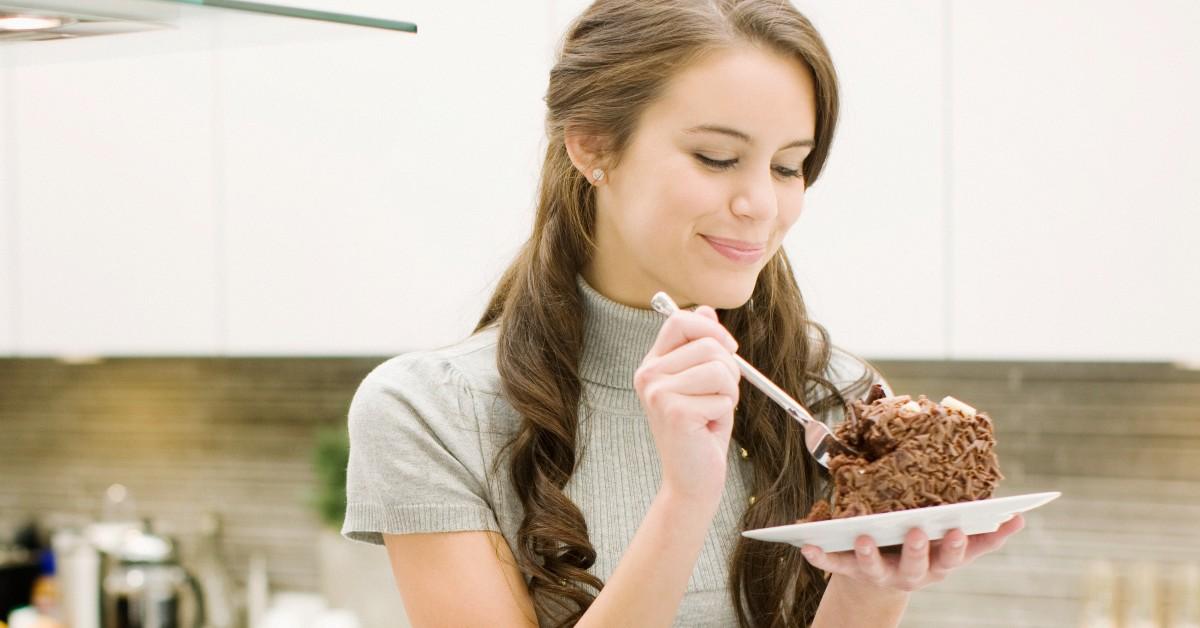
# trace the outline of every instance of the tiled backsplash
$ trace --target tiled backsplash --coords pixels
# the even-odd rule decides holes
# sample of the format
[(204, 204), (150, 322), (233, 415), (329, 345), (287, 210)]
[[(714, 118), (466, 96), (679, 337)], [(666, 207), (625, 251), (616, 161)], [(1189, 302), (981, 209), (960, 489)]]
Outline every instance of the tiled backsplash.
[(52, 360), (0, 359), (0, 493), (0, 524), (7, 528), (25, 514), (60, 512), (99, 515), (104, 488), (115, 482), (127, 485), (140, 513), (165, 523), (181, 539), (185, 556), (203, 511), (217, 510), (224, 519), (226, 553), (235, 575), (244, 579), (250, 551), (259, 550), (266, 556), (273, 587), (315, 590), (318, 584), (315, 549), (320, 520), (309, 505), (315, 479), (312, 458), (316, 432), (324, 426), (345, 426), (347, 406), (360, 379), (384, 358), (225, 359), (203, 358), (133, 358), (72, 365)]
[[(343, 426), (348, 403), (360, 379), (386, 357), (372, 358), (132, 358), (73, 365), (53, 360), (0, 359), (0, 528), (8, 528), (30, 513), (97, 514), (103, 489), (116, 481), (129, 487), (143, 513), (163, 521), (188, 544), (201, 512), (219, 510), (226, 522), (226, 550), (236, 575), (244, 577), (249, 551), (260, 550), (267, 556), (273, 586), (288, 589), (317, 589), (316, 538), (321, 525), (308, 502), (314, 479), (311, 460), (314, 432), (324, 426)], [(1160, 564), (1159, 578), (1200, 559), (1200, 375), (1161, 364), (877, 361), (897, 393), (925, 394), (936, 400), (949, 393), (989, 413), (996, 421), (1003, 480), (998, 495), (1060, 489), (1064, 497), (1028, 515), (1028, 528), (1002, 549), (914, 598), (905, 626), (1077, 626), (1087, 573), (1097, 559), (1111, 561), (1118, 572), (1142, 560)]]

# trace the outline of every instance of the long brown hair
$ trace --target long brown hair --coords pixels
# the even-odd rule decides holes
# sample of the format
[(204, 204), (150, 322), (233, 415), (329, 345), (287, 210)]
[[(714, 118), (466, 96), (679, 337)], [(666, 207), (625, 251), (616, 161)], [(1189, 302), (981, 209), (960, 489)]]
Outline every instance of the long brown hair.
[[(570, 24), (546, 90), (548, 146), (542, 168), (532, 234), (502, 277), (475, 331), (499, 323), (497, 365), (505, 397), (523, 419), (511, 443), (511, 480), (525, 510), (514, 552), (539, 610), (557, 615), (553, 607), (567, 610), (562, 626), (574, 625), (592, 601), (604, 583), (587, 571), (596, 559), (583, 516), (563, 490), (577, 463), (577, 426), (581, 384), (577, 369), (583, 346), (583, 307), (575, 279), (593, 255), (596, 203), (592, 186), (570, 161), (563, 141), (567, 130), (606, 138), (606, 158), (615, 165), (634, 133), (639, 114), (660, 95), (669, 79), (703, 54), (747, 44), (761, 46), (801, 62), (813, 74), (816, 103), (815, 145), (802, 167), (806, 187), (816, 181), (828, 155), (838, 113), (837, 79), (828, 50), (810, 22), (785, 0), (598, 0)], [(809, 318), (787, 257), (782, 247), (761, 271), (749, 303), (717, 314), (739, 343), (739, 353), (784, 389), (804, 393), (804, 402), (814, 414), (844, 406), (851, 390), (839, 391), (824, 376), (832, 354), (827, 332)], [(741, 518), (742, 530), (791, 523), (829, 490), (804, 447), (800, 426), (743, 381), (732, 437), (751, 453), (754, 502)], [(760, 542), (740, 537), (732, 558), (730, 589), (741, 627), (804, 626), (811, 622), (826, 582), (791, 545)], [(850, 387), (865, 393), (870, 375)]]

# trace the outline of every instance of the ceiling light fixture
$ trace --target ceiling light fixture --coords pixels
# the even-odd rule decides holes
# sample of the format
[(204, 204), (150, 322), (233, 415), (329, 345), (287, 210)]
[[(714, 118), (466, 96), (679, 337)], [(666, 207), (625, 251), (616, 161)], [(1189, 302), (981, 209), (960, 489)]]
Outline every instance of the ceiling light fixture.
[(58, 16), (0, 13), (0, 31), (31, 31), (58, 28), (74, 20)]

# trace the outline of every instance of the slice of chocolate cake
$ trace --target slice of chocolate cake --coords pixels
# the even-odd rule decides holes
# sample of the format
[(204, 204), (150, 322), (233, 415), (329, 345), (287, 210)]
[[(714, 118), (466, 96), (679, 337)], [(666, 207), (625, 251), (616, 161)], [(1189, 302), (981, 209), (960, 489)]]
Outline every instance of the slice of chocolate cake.
[(908, 395), (885, 397), (882, 386), (873, 386), (866, 400), (853, 402), (851, 415), (835, 429), (836, 437), (864, 455), (838, 454), (830, 462), (833, 490), (832, 503), (820, 500), (801, 522), (849, 517), (990, 498), (999, 480), (1003, 479), (994, 450), (995, 442), (991, 417), (949, 396), (937, 404), (923, 395), (914, 400)]

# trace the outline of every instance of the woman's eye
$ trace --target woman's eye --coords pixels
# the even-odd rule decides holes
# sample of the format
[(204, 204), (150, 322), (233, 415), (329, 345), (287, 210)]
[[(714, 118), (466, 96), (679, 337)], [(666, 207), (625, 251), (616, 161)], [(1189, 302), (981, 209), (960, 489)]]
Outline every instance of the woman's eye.
[(708, 166), (717, 168), (721, 170), (725, 170), (733, 167), (737, 163), (737, 159), (725, 160), (715, 160), (707, 157), (701, 154), (695, 154), (696, 157), (703, 163)]
[[(737, 164), (737, 159), (723, 160), (715, 160), (698, 153), (694, 156), (705, 165), (721, 170), (726, 170), (731, 168)], [(782, 176), (789, 178), (799, 178), (803, 176), (802, 172), (798, 170), (777, 166), (774, 170)]]

